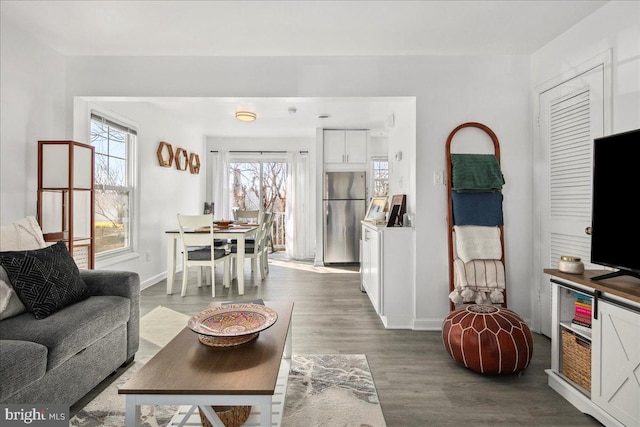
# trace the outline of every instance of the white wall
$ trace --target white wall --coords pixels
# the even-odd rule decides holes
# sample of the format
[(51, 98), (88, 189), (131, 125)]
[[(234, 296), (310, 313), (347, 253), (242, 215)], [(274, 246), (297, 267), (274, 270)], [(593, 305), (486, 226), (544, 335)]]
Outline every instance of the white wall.
[(507, 279), (510, 284), (510, 307), (526, 318), (530, 317), (531, 237), (531, 201), (528, 197), (531, 180), (529, 158), (530, 154), (529, 59), (524, 56), (496, 57), (471, 57), (436, 56), (432, 57), (263, 57), (250, 58), (200, 57), (161, 58), (153, 57), (74, 57), (67, 60), (67, 99), (77, 96), (307, 96), (416, 96), (416, 125), (417, 145), (415, 154), (416, 172), (417, 288), (416, 292), (418, 327), (439, 328), (448, 311), (446, 205), (445, 187), (432, 186), (432, 171), (445, 169), (444, 147), (448, 133), (458, 124), (468, 121), (480, 121), (491, 127), (502, 141), (503, 167), (508, 184), (505, 188), (505, 216), (508, 220), (506, 241), (508, 262)]
[[(66, 132), (46, 136), (58, 138), (74, 135), (73, 112), (75, 96), (177, 96), (234, 97), (285, 96), (328, 97), (354, 96), (359, 97), (416, 96), (416, 143), (415, 154), (403, 150), (403, 161), (415, 163), (415, 182), (402, 185), (415, 185), (416, 200), (407, 203), (415, 203), (417, 241), (416, 302), (417, 328), (440, 328), (448, 309), (446, 187), (433, 185), (432, 172), (445, 170), (444, 148), (447, 136), (454, 127), (466, 121), (479, 121), (491, 127), (502, 141), (503, 171), (508, 182), (505, 188), (506, 238), (510, 307), (527, 319), (531, 316), (530, 302), (532, 202), (529, 197), (531, 185), (529, 82), (530, 65), (528, 56), (465, 57), (449, 56), (395, 57), (72, 57), (66, 58), (66, 83), (52, 83), (50, 90), (65, 90), (66, 115), (55, 120), (58, 126), (64, 121)], [(191, 129), (181, 129), (172, 134), (170, 117), (165, 123), (140, 111), (117, 111), (140, 124), (139, 132), (150, 131), (150, 141), (144, 153), (140, 142), (141, 187), (146, 206), (141, 208), (167, 218), (173, 216), (177, 206), (188, 207), (191, 200), (204, 200), (204, 185), (190, 180), (184, 172), (178, 179), (168, 179), (167, 170), (150, 165), (144, 167), (145, 158), (154, 163), (156, 145), (160, 138), (186, 145), (196, 138)], [(169, 223), (153, 223), (141, 240), (150, 239), (153, 261), (164, 257), (163, 231)], [(35, 193), (35, 172), (15, 170), (20, 193), (28, 195)], [(140, 271), (143, 282), (153, 280), (159, 269), (138, 261), (116, 267)], [(10, 120), (10, 131), (26, 136), (27, 119)], [(53, 106), (42, 112), (31, 105), (29, 112), (40, 119), (59, 110)], [(24, 51), (33, 63), (41, 63), (38, 49)], [(11, 216), (18, 217), (28, 212), (26, 208), (11, 208)], [(9, 183), (2, 181), (3, 194), (9, 191)], [(27, 102), (29, 94), (24, 94), (15, 102)], [(2, 62), (2, 74), (11, 67)], [(3, 144), (3, 170), (6, 163)], [(44, 95), (37, 100), (45, 101), (49, 98)], [(389, 145), (394, 144), (390, 134)]]
[[(192, 214), (201, 213), (203, 207), (206, 163), (205, 144), (201, 129), (163, 110), (152, 107), (143, 102), (106, 102), (75, 99), (75, 110), (74, 139), (87, 140), (89, 110), (94, 109), (101, 114), (136, 127), (138, 134), (136, 145), (136, 162), (138, 170), (137, 190), (138, 198), (134, 206), (136, 221), (134, 225), (138, 237), (135, 257), (118, 262), (104, 261), (96, 263), (96, 268), (136, 271), (140, 274), (143, 288), (153, 284), (166, 277), (166, 257), (167, 247), (165, 230), (178, 228), (177, 213)], [(173, 164), (170, 168), (159, 166), (156, 151), (161, 140), (170, 143), (174, 151), (179, 147), (199, 155), (201, 162), (200, 174), (190, 174), (189, 169), (185, 171), (177, 170)]]
[(532, 88), (558, 76), (594, 57), (610, 49), (612, 54), (613, 112), (612, 123), (612, 133), (640, 128), (640, 1), (611, 1), (532, 55), (531, 62)]
[(0, 223), (5, 224), (28, 215), (36, 216), (37, 162), (37, 141), (64, 139), (65, 113), (64, 82), (65, 74), (65, 60), (63, 56), (37, 42), (2, 18), (0, 29), (0, 151)]
[[(416, 96), (416, 142), (415, 163), (417, 252), (416, 327), (439, 328), (448, 310), (447, 289), (446, 187), (433, 185), (433, 172), (445, 170), (444, 145), (451, 129), (466, 121), (480, 121), (493, 129), (501, 143), (503, 172), (507, 182), (504, 189), (507, 278), (510, 307), (528, 320), (532, 315), (531, 301), (535, 298), (532, 277), (533, 217), (531, 149), (531, 89), (609, 48), (613, 50), (613, 132), (640, 127), (639, 3), (614, 1), (607, 4), (531, 56), (474, 57), (439, 56), (417, 57), (196, 57), (71, 57), (66, 59), (28, 37), (3, 19), (1, 31), (0, 170), (1, 223), (35, 213), (36, 167), (36, 140), (70, 138), (74, 135), (73, 100), (76, 96), (399, 96)], [(183, 172), (179, 173), (148, 164), (141, 177), (145, 211), (172, 217), (177, 205), (200, 209), (191, 201), (204, 199), (204, 187)], [(140, 163), (154, 161), (158, 138), (172, 139), (201, 149), (204, 143), (195, 128), (180, 128), (181, 123), (164, 122), (141, 110), (128, 112), (141, 127), (150, 124), (148, 146), (139, 145)], [(148, 268), (143, 262), (123, 266), (141, 272), (142, 279), (150, 282), (163, 267), (164, 243), (161, 230), (170, 225), (168, 220), (150, 225), (141, 240), (150, 239), (153, 266)]]
[[(608, 51), (611, 53), (611, 77), (612, 93), (611, 134), (640, 128), (640, 1), (611, 1), (533, 54), (531, 58), (531, 83), (532, 103), (538, 95), (537, 88), (542, 85), (546, 86), (549, 81), (556, 81), (559, 77), (575, 68)], [(532, 245), (537, 254), (542, 244), (541, 236), (534, 235)], [(543, 271), (535, 271), (536, 282), (544, 285)], [(534, 222), (541, 223), (545, 214), (535, 210)], [(536, 300), (532, 299), (533, 313), (538, 313)]]

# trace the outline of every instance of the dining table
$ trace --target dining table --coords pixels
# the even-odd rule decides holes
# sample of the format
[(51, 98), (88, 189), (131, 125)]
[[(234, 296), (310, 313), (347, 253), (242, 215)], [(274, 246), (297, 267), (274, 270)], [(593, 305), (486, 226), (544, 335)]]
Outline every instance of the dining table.
[[(223, 239), (221, 240), (234, 239), (237, 241), (237, 257), (235, 265), (238, 288), (239, 295), (243, 295), (245, 286), (244, 273), (245, 247), (246, 239), (255, 236), (259, 228), (259, 224), (231, 224), (227, 227), (214, 226), (213, 235), (215, 239)], [(167, 240), (167, 294), (172, 294), (175, 280), (177, 247), (177, 242), (180, 238), (180, 230), (166, 230)], [(184, 232), (193, 233), (210, 233), (209, 229), (192, 229)]]

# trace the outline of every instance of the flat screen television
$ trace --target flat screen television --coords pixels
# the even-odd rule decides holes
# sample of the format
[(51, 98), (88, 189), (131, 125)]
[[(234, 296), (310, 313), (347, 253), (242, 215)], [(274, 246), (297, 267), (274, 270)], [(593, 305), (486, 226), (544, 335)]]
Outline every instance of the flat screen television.
[(614, 268), (618, 271), (594, 277), (590, 280), (601, 280), (617, 276), (628, 275), (640, 278), (640, 210), (638, 206), (640, 202), (640, 129), (594, 139), (593, 156), (592, 218), (591, 237), (591, 263)]

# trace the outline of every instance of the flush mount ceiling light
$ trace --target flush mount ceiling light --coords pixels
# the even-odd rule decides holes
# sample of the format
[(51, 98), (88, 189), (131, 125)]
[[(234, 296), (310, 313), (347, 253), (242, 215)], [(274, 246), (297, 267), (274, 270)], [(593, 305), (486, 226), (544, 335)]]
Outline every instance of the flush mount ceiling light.
[(239, 121), (249, 122), (254, 121), (257, 117), (256, 113), (255, 113), (248, 111), (237, 111), (235, 114), (236, 119), (241, 120)]

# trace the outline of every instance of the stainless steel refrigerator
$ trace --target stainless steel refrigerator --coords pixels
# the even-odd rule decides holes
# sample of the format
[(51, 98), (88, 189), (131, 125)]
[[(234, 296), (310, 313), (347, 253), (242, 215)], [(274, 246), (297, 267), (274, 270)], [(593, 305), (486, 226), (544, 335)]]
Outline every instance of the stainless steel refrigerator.
[(323, 199), (323, 224), (324, 260), (324, 264), (353, 263), (359, 263), (361, 226), (360, 221), (365, 218), (366, 202), (366, 189), (365, 172), (325, 172), (324, 176)]

